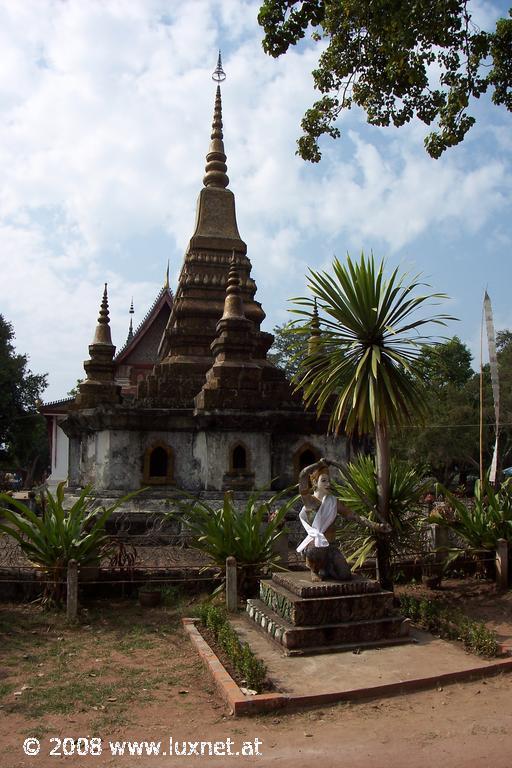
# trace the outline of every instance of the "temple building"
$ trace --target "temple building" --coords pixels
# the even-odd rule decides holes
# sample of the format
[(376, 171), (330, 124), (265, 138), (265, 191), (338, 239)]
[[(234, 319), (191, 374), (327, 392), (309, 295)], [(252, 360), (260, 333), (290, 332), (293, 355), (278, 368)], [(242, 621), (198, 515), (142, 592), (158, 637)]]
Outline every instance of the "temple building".
[[(172, 309), (173, 295), (169, 287), (168, 269), (165, 281), (140, 324), (134, 330), (132, 317), (134, 313), (132, 300), (130, 311), (130, 323), (126, 342), (114, 358), (114, 378), (116, 383), (120, 385), (123, 398), (128, 399), (136, 394), (138, 384), (151, 373), (157, 358), (158, 347)], [(69, 441), (61, 425), (66, 420), (70, 406), (74, 403), (74, 396), (46, 403), (39, 408), (40, 413), (46, 418), (50, 451), (50, 473), (47, 481), (50, 487), (55, 487), (59, 482), (68, 480), (69, 452)]]
[[(173, 301), (169, 291), (155, 303), (160, 309), (139, 340), (146, 339), (146, 347), (136, 345), (137, 333), (116, 356), (110, 333), (107, 286), (103, 295), (96, 331), (85, 363), (86, 377), (61, 424), (69, 439), (69, 485), (71, 489), (90, 484), (105, 497), (148, 485), (152, 490), (143, 495), (146, 500), (167, 494), (174, 488), (212, 496), (226, 489), (268, 491), (287, 487), (296, 481), (299, 469), (322, 456), (345, 460), (345, 439), (326, 437), (326, 421), (304, 410), (300, 396), (294, 393), (283, 372), (266, 358), (274, 337), (260, 328), (266, 314), (258, 301), (246, 245), (238, 231), (234, 195), (229, 186), (223, 138), (221, 90), (217, 84), (211, 138), (202, 186), (199, 194), (194, 232), (189, 240)], [(151, 371), (147, 359), (140, 359), (136, 351), (152, 350)]]

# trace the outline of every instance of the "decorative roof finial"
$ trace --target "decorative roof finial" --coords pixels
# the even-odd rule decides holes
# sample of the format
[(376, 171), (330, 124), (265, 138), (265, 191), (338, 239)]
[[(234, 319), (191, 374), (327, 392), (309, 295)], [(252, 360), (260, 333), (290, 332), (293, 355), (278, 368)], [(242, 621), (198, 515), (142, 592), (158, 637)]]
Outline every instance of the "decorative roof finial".
[(240, 287), (240, 280), (236, 264), (236, 260), (235, 251), (233, 250), (228, 277), (224, 307), (223, 318), (245, 318)]
[(107, 284), (105, 282), (103, 296), (98, 319), (98, 323), (92, 344), (105, 344), (112, 345), (111, 332), (109, 322), (108, 296), (107, 291)]
[(212, 75), (212, 80), (218, 83), (222, 82), (226, 79), (226, 75), (222, 67), (221, 51), (219, 50), (217, 66), (215, 70)]
[(321, 342), (321, 335), (317, 303), (317, 299), (315, 296), (314, 303), (313, 314), (310, 323), (310, 335), (308, 341), (308, 354), (312, 355), (318, 352)]
[[(132, 339), (134, 334), (133, 333), (133, 326), (132, 317), (131, 317), (130, 318), (130, 322), (128, 334), (126, 344), (128, 344)], [(132, 297), (130, 306), (129, 313), (132, 316), (134, 314), (133, 297)]]
[(169, 260), (168, 260), (166, 272), (166, 275), (164, 283), (164, 287), (165, 289), (169, 289)]
[[(206, 159), (205, 175), (203, 179), (203, 184), (207, 187), (211, 186), (221, 188), (226, 188), (229, 183), (229, 179), (226, 173), (227, 169), (223, 140), (222, 107), (220, 86), (217, 85), (210, 146)], [(224, 80), (226, 76), (222, 68), (220, 52), (217, 67), (211, 78), (219, 83)]]
[(121, 399), (120, 393), (122, 388), (114, 382), (115, 368), (113, 360), (115, 352), (115, 347), (112, 343), (109, 322), (107, 284), (105, 284), (98, 321), (93, 341), (89, 346), (89, 352), (90, 358), (83, 363), (87, 378), (79, 384), (79, 390), (73, 407), (80, 408), (93, 408), (100, 404), (119, 404)]

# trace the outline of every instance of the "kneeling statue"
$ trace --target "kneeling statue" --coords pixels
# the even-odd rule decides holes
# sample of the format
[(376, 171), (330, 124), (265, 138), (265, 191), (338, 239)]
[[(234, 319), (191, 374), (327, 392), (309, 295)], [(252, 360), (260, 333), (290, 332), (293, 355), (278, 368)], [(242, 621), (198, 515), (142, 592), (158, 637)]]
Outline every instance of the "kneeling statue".
[[(298, 553), (304, 552), (306, 563), (311, 571), (313, 581), (322, 581), (328, 579), (346, 581), (352, 578), (350, 567), (336, 543), (336, 519), (338, 514), (347, 520), (356, 522), (375, 532), (390, 533), (391, 527), (386, 523), (375, 523), (353, 512), (331, 493), (329, 466), (342, 467), (336, 462), (323, 458), (316, 463), (304, 468), (299, 474), (299, 489), (304, 505), (299, 515), (301, 522), (307, 533), (305, 538), (297, 548)], [(311, 523), (309, 519), (316, 512)]]

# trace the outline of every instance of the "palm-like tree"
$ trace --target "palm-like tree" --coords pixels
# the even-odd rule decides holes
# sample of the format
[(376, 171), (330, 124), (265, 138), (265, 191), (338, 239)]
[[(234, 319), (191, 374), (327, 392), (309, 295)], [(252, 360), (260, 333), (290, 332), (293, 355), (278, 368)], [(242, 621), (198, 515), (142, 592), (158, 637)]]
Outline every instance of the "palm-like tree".
[[(335, 434), (343, 427), (348, 434), (373, 434), (375, 439), (379, 515), (383, 521), (388, 521), (390, 454), (390, 429), (425, 416), (426, 409), (420, 378), (415, 375), (415, 365), (423, 344), (433, 339), (424, 333), (425, 325), (446, 323), (450, 316), (432, 312), (432, 307), (440, 300), (447, 298), (445, 294), (420, 292), (430, 287), (419, 281), (419, 276), (400, 275), (397, 268), (386, 279), (383, 260), (376, 266), (373, 255), (366, 257), (363, 253), (357, 263), (348, 256), (344, 265), (336, 258), (333, 263), (333, 276), (325, 272), (309, 271), (308, 284), (312, 296), (294, 299), (299, 308), (291, 310), (313, 325), (319, 322), (322, 336), (315, 335), (294, 379), (297, 388), (302, 390), (305, 403), (316, 408), (318, 415), (327, 410), (331, 413), (329, 427)], [(378, 537), (377, 554), (380, 578), (383, 586), (390, 588), (389, 551), (384, 537)], [(320, 318), (317, 314), (317, 303), (320, 310)]]

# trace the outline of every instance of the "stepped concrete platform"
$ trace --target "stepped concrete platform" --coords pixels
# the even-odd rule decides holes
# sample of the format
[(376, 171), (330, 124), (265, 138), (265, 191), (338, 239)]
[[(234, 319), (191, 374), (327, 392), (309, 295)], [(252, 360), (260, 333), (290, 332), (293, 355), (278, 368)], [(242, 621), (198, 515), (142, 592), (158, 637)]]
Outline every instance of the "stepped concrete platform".
[(247, 600), (247, 613), (257, 627), (272, 640), (280, 644), (287, 655), (319, 654), (331, 651), (399, 644), (409, 641), (409, 620), (405, 619), (394, 611), (392, 593), (381, 589), (378, 582), (358, 578), (345, 582), (332, 581), (312, 582), (309, 570), (274, 574), (272, 580), (263, 580), (260, 585), (260, 599)]

